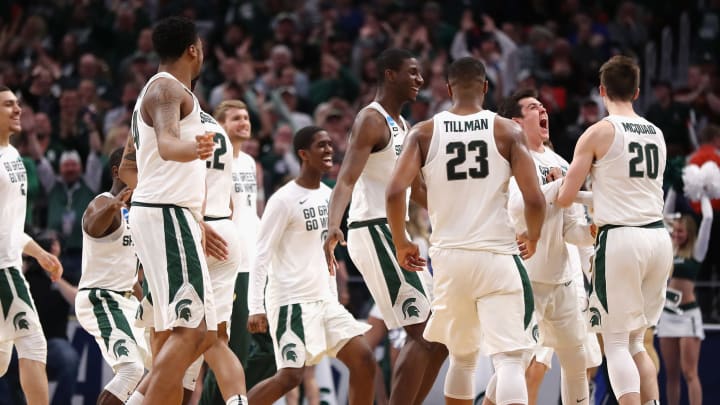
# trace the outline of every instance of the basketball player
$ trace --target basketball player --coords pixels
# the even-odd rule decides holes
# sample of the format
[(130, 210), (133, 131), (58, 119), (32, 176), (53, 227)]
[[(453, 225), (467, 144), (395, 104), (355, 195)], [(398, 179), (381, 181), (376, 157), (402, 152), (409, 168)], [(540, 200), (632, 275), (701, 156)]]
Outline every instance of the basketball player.
[[(447, 354), (446, 349), (440, 345), (427, 342), (422, 336), (430, 309), (427, 289), (418, 273), (406, 271), (395, 260), (394, 250), (386, 220), (384, 195), (388, 180), (410, 125), (400, 116), (401, 106), (410, 101), (414, 101), (423, 82), (418, 62), (409, 52), (399, 49), (388, 49), (380, 54), (377, 61), (379, 82), (375, 100), (359, 112), (352, 129), (348, 146), (330, 202), (328, 236), (324, 246), (326, 256), (331, 273), (335, 271), (334, 249), (337, 243), (346, 244), (340, 227), (345, 208), (350, 204), (348, 223), (348, 251), (353, 262), (359, 270), (389, 329), (404, 327), (409, 337), (399, 356), (393, 376), (390, 403), (397, 405), (420, 404), (428, 393)], [(419, 178), (413, 184), (411, 198), (422, 206), (427, 206), (424, 188)]]
[[(235, 285), (228, 346), (237, 357), (247, 372), (250, 337), (247, 327), (248, 312), (247, 305), (247, 293), (249, 273), (255, 254), (256, 237), (259, 220), (257, 213), (257, 197), (256, 164), (253, 158), (241, 150), (242, 143), (251, 137), (251, 125), (246, 105), (241, 100), (227, 100), (220, 103), (213, 113), (214, 117), (226, 132), (232, 147), (232, 183), (230, 187), (232, 199), (232, 218), (238, 237), (236, 250), (239, 261), (236, 269), (237, 275)], [(211, 369), (207, 372), (200, 404), (223, 404), (218, 392), (216, 378)], [(245, 385), (249, 387), (247, 375)], [(262, 378), (269, 377), (265, 374)]]
[(263, 381), (250, 390), (248, 397), (250, 403), (257, 405), (270, 405), (302, 382), (304, 367), (315, 365), (326, 355), (337, 357), (350, 369), (349, 404), (373, 404), (374, 392), (375, 359), (363, 335), (370, 326), (359, 322), (338, 302), (336, 278), (326, 272), (326, 263), (323, 259), (322, 243), (327, 235), (328, 206), (331, 190), (321, 182), (321, 177), (332, 169), (333, 150), (330, 136), (322, 128), (310, 126), (298, 131), (293, 140), (294, 149), (301, 163), (301, 170), (298, 177), (281, 188), (269, 199), (261, 221), (258, 239), (258, 253), (251, 276), (248, 302), (250, 314), (247, 328), (253, 333), (264, 332), (269, 329), (273, 341), (278, 372), (272, 377)]
[(143, 329), (133, 327), (135, 316), (139, 303), (133, 292), (137, 279), (137, 261), (127, 218), (129, 214), (127, 205), (132, 192), (116, 175), (124, 149), (119, 148), (110, 155), (109, 160), (113, 181), (110, 191), (98, 195), (88, 206), (82, 218), (83, 241), (82, 260), (82, 274), (79, 284), (79, 290), (75, 300), (75, 311), (79, 323), (96, 341), (105, 360), (116, 374), (104, 388), (97, 400), (98, 405), (121, 405), (125, 403), (143, 377), (148, 358)]
[(0, 376), (5, 374), (10, 362), (14, 345), (18, 352), (20, 381), (23, 392), (29, 405), (46, 405), (48, 401), (48, 383), (45, 367), (47, 355), (47, 345), (29, 288), (22, 271), (22, 253), (33, 256), (47, 272), (52, 281), (60, 280), (63, 270), (58, 258), (44, 250), (23, 231), (27, 204), (27, 184), (26, 169), (18, 152), (9, 142), (11, 135), (21, 132), (20, 117), (22, 110), (14, 93), (9, 88), (0, 85), (0, 207), (0, 276), (0, 303), (2, 303), (2, 321), (0, 325)]
[(655, 368), (643, 345), (643, 337), (646, 329), (657, 324), (664, 304), (667, 280), (671, 271), (673, 250), (669, 235), (663, 225), (663, 176), (666, 160), (666, 148), (662, 131), (656, 126), (636, 114), (632, 105), (639, 93), (639, 67), (630, 57), (614, 56), (600, 68), (600, 94), (610, 115), (587, 129), (578, 141), (572, 162), (558, 194), (557, 205), (570, 206), (588, 173), (592, 177), (594, 221), (599, 227), (590, 300), (591, 326), (595, 326), (602, 334), (611, 385), (620, 405), (633, 404), (657, 404), (659, 395)]
[[(539, 329), (539, 345), (554, 349), (558, 356), (564, 378), (562, 394), (564, 403), (588, 404), (589, 398), (584, 343), (587, 333), (586, 323), (578, 302), (576, 287), (573, 283), (581, 272), (580, 268), (571, 265), (566, 241), (581, 246), (592, 246), (595, 237), (585, 219), (583, 206), (576, 204), (568, 208), (561, 208), (551, 204), (547, 207), (544, 223), (543, 235), (538, 244), (536, 254), (525, 262), (534, 293), (535, 313)], [(499, 114), (516, 122), (522, 127), (536, 170), (536, 177), (548, 203), (554, 202), (560, 182), (554, 182), (554, 176), (567, 170), (569, 164), (544, 143), (549, 140), (549, 118), (547, 112), (532, 88), (515, 92), (508, 98)], [(518, 234), (524, 232), (523, 208), (522, 197), (515, 181), (511, 181), (508, 209)], [(541, 379), (529, 383), (539, 386)]]
[(203, 59), (202, 43), (192, 22), (181, 17), (170, 17), (159, 22), (153, 29), (153, 45), (160, 59), (159, 72), (150, 79), (142, 90), (133, 112), (131, 127), (137, 158), (137, 187), (133, 193), (130, 219), (132, 236), (153, 301), (152, 319), (160, 343), (149, 374), (145, 403), (180, 404), (182, 395), (182, 379), (186, 369), (215, 342), (217, 324), (213, 293), (203, 250), (200, 222), (205, 195), (205, 160), (213, 155), (213, 134), (205, 134), (203, 119), (198, 101), (190, 89), (192, 80), (199, 74)]
[[(527, 331), (532, 316), (533, 302), (531, 286), (518, 252), (526, 259), (534, 255), (544, 218), (545, 201), (537, 181), (533, 161), (525, 145), (521, 128), (515, 123), (482, 108), (487, 86), (484, 64), (467, 56), (452, 63), (448, 71), (448, 90), (453, 102), (451, 109), (417, 125), (411, 130), (390, 181), (387, 192), (387, 215), (400, 266), (413, 271), (421, 271), (426, 261), (420, 256), (418, 246), (409, 240), (405, 226), (405, 190), (421, 172), (427, 186), (428, 210), (432, 228), (430, 255), (434, 271), (434, 296), (432, 312), (423, 336), (428, 340), (445, 344), (450, 354), (450, 363), (444, 386), (446, 404), (472, 404), (475, 397), (473, 383), (477, 360), (480, 350), (491, 357), (495, 370), (487, 394), (492, 402), (499, 404), (527, 404), (527, 395), (524, 373), (533, 343)], [(523, 197), (527, 230), (520, 238), (520, 251), (507, 212), (507, 192), (510, 176), (515, 176)]]

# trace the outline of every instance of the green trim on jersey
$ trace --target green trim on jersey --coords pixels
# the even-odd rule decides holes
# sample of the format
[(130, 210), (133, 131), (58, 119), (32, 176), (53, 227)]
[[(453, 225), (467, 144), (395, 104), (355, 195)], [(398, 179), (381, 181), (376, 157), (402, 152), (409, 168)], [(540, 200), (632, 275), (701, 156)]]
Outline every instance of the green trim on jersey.
[(88, 295), (88, 297), (93, 307), (93, 312), (96, 318), (97, 323), (101, 333), (101, 337), (103, 340), (107, 349), (109, 350), (109, 341), (112, 330), (112, 326), (110, 322), (109, 318), (105, 310), (101, 299), (97, 297), (98, 290), (91, 290)]
[(175, 208), (175, 213), (179, 226), (182, 239), (182, 243), (185, 255), (187, 277), (187, 281), (193, 286), (201, 301), (204, 301), (204, 292), (202, 268), (196, 244), (186, 218), (181, 208)]
[(3, 318), (7, 319), (10, 308), (14, 298), (14, 295), (9, 281), (5, 275), (7, 272), (13, 270), (10, 268), (0, 270), (0, 303), (2, 307), (3, 314)]
[[(418, 273), (405, 270), (397, 264), (406, 282), (412, 286), (424, 295), (426, 295), (421, 281)], [(388, 224), (385, 224), (379, 227), (381, 230), (392, 252), (392, 258), (396, 258), (397, 256), (395, 247), (392, 241), (392, 236)]]
[(530, 281), (527, 272), (521, 259), (518, 255), (512, 255), (520, 276), (522, 284), (524, 301), (524, 329), (527, 329), (531, 322), (534, 309), (534, 298)]
[[(299, 337), (303, 344), (305, 344), (304, 328), (302, 321), (302, 309), (300, 304), (292, 304), (290, 311), (290, 330)], [(279, 345), (281, 338), (287, 330), (288, 318), (288, 309), (289, 305), (284, 305), (279, 308), (278, 323), (276, 333), (276, 339)]]
[(598, 234), (598, 238), (594, 266), (593, 273), (593, 290), (597, 296), (606, 313), (608, 313), (606, 274), (606, 257), (607, 235), (610, 228), (601, 229)]
[(175, 296), (183, 284), (182, 267), (180, 252), (173, 219), (169, 208), (162, 208), (164, 229), (166, 261), (168, 277), (169, 302), (172, 302)]
[(23, 301), (31, 308), (35, 310), (31, 297), (26, 285), (23, 277), (20, 271), (16, 268), (11, 268), (10, 272), (17, 296)]
[(393, 255), (389, 254), (383, 243), (379, 231), (373, 226), (369, 226), (368, 230), (371, 236), (376, 253), (378, 257), (383, 275), (390, 297), (392, 305), (395, 305), (401, 286), (401, 282), (395, 266), (392, 259)]

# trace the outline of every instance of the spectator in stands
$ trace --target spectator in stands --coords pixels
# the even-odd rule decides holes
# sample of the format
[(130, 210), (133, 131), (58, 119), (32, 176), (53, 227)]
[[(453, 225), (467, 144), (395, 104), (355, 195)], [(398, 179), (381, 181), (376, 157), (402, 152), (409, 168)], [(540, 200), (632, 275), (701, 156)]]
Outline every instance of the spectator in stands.
[(82, 176), (82, 165), (80, 157), (77, 151), (64, 151), (60, 158), (59, 176), (48, 196), (48, 209), (47, 214), (48, 228), (57, 232), (62, 237), (64, 248), (61, 258), (66, 274), (70, 277), (80, 276), (82, 240), (81, 218), (84, 211), (91, 200), (95, 197), (95, 193), (87, 185)]
[(663, 132), (667, 148), (667, 158), (670, 159), (676, 156), (685, 156), (691, 151), (691, 144), (688, 131), (689, 113), (687, 106), (674, 101), (672, 97), (672, 84), (666, 80), (658, 80), (653, 83), (653, 88), (654, 96), (656, 101), (649, 107), (645, 115), (648, 120), (658, 126)]

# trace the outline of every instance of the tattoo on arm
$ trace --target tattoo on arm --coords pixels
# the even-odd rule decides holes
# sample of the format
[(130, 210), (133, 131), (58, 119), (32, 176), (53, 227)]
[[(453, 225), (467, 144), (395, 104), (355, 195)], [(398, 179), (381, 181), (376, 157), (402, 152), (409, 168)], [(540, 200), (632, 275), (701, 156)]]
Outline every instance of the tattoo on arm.
[(161, 81), (151, 88), (153, 90), (147, 95), (149, 96), (147, 110), (152, 119), (155, 131), (158, 136), (167, 134), (175, 138), (180, 138), (180, 131), (179, 122), (181, 118), (181, 106), (185, 90), (177, 83), (166, 81)]

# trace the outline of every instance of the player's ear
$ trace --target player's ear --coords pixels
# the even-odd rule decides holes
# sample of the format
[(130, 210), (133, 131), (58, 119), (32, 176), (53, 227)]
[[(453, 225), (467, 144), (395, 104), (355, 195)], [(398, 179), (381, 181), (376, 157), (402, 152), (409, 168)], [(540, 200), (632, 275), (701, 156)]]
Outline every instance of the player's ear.
[(308, 153), (308, 151), (304, 149), (301, 149), (297, 151), (301, 161), (301, 163), (307, 160), (309, 160)]
[(487, 94), (488, 92), (488, 86), (489, 88), (488, 82), (489, 81), (485, 80), (483, 86), (483, 94)]
[(634, 101), (638, 99), (640, 92), (640, 88), (637, 88), (632, 99)]
[(446, 86), (449, 97), (452, 99), (453, 94), (452, 89), (449, 83), (446, 83)]

